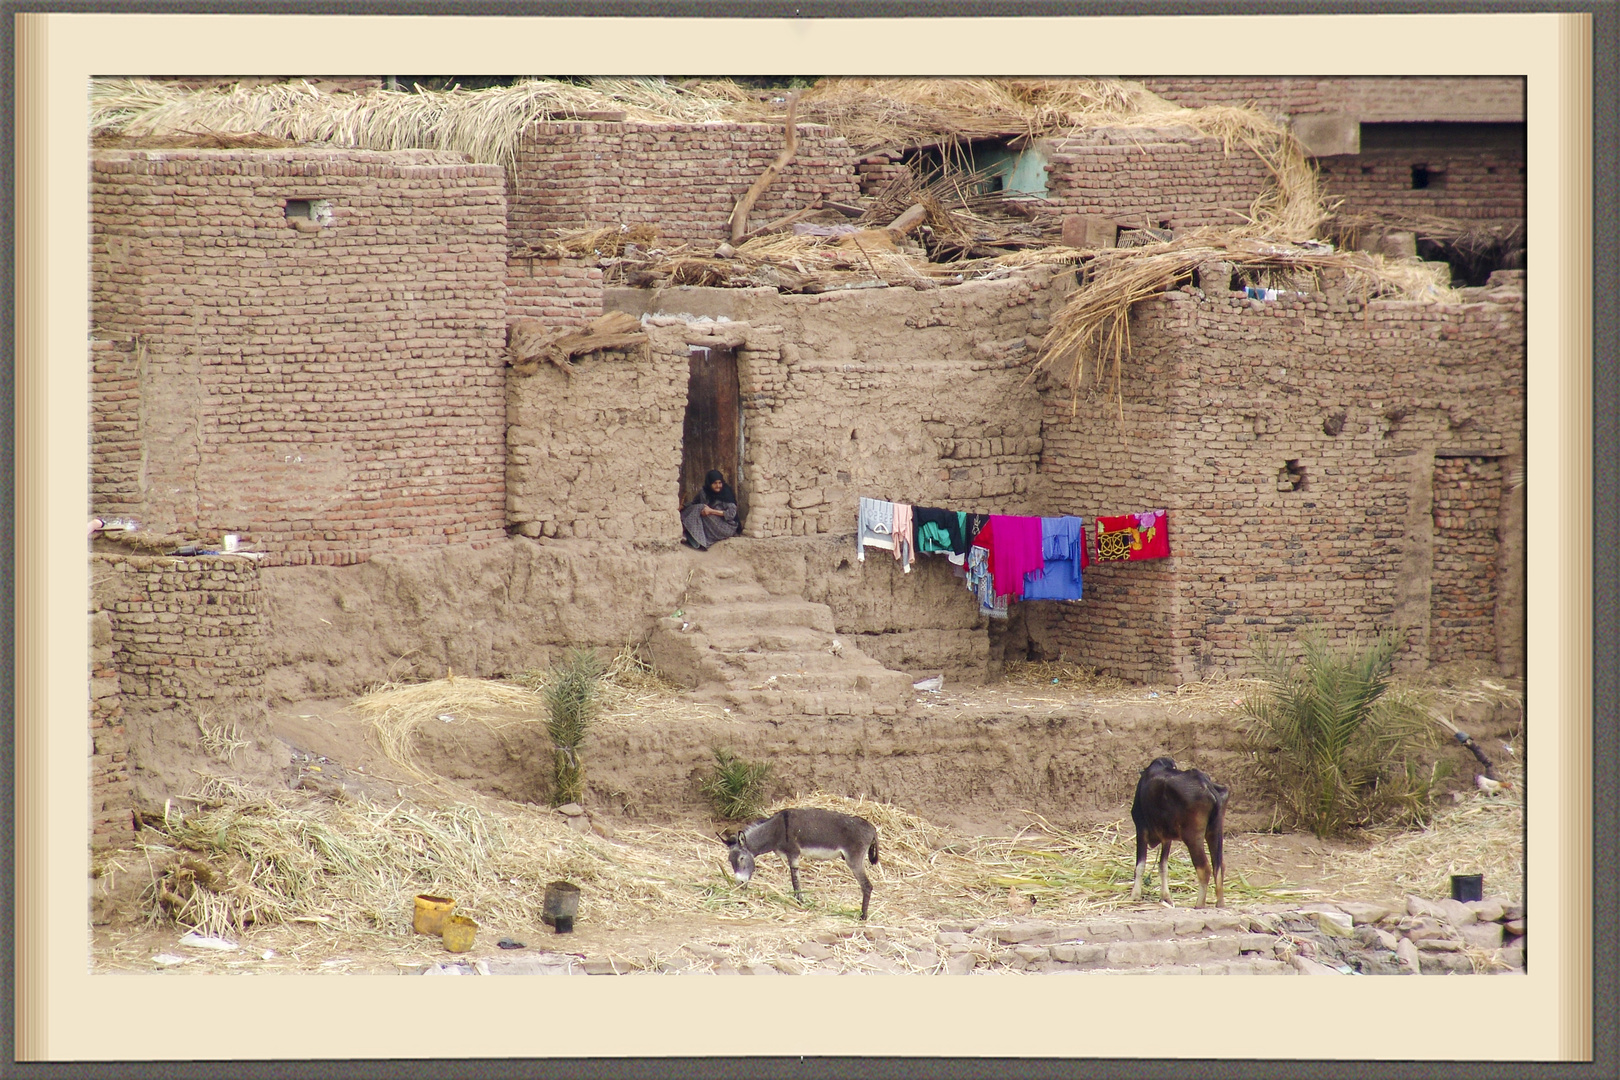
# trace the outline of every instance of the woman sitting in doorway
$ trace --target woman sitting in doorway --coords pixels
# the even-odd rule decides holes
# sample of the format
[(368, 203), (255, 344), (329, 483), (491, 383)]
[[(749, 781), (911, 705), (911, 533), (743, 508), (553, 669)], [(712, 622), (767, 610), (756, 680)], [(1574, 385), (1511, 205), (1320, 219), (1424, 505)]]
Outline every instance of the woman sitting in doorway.
[(684, 530), (683, 543), (699, 550), (705, 550), (717, 541), (737, 535), (739, 531), (737, 502), (734, 493), (719, 470), (709, 470), (699, 497), (681, 511)]

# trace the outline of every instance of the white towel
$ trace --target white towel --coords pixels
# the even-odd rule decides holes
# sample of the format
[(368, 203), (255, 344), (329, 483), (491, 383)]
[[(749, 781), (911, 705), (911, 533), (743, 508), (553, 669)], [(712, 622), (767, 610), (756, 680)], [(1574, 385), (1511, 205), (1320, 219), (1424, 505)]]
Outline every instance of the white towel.
[(893, 527), (894, 505), (890, 502), (860, 497), (859, 502), (857, 540), (857, 560), (865, 562), (864, 548), (869, 545), (894, 551), (895, 543), (892, 533)]

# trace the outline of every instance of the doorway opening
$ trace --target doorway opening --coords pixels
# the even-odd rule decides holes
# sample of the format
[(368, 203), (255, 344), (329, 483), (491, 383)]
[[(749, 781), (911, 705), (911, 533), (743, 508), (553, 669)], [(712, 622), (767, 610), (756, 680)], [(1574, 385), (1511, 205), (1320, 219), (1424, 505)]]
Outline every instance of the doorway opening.
[(699, 498), (705, 474), (712, 469), (720, 470), (737, 495), (739, 526), (747, 513), (748, 489), (740, 470), (743, 445), (743, 432), (736, 351), (729, 347), (691, 346), (689, 350), (689, 375), (684, 419), (678, 509)]

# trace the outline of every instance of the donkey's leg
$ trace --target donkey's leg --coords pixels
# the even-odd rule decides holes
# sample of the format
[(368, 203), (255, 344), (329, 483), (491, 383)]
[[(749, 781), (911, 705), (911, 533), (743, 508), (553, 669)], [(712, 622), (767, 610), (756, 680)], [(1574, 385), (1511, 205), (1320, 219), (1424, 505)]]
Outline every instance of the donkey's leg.
[(1196, 907), (1201, 908), (1205, 906), (1208, 886), (1211, 875), (1209, 863), (1205, 850), (1201, 827), (1195, 821), (1184, 830), (1182, 838), (1187, 847), (1198, 876), (1199, 892)]
[(802, 905), (802, 896), (801, 892), (797, 857), (788, 857), (788, 862), (793, 893), (796, 901)]
[(1139, 828), (1136, 835), (1135, 876), (1130, 898), (1135, 901), (1141, 898), (1143, 880), (1147, 857), (1148, 846), (1145, 835)]
[(860, 919), (863, 921), (867, 918), (872, 887), (869, 879), (861, 863), (862, 852), (857, 850), (846, 857), (846, 861), (852, 871), (862, 890), (862, 903)]
[(1173, 906), (1170, 897), (1167, 872), (1168, 861), (1172, 842), (1172, 838), (1165, 838), (1161, 848), (1159, 862), (1159, 878), (1161, 890), (1161, 900), (1164, 904)]

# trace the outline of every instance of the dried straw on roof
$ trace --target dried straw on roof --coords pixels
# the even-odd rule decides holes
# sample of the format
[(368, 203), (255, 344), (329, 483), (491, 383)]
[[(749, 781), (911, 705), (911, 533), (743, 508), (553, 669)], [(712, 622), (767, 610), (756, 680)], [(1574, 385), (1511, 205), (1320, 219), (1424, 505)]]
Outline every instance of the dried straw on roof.
[[(512, 166), (521, 132), (536, 120), (616, 113), (639, 122), (780, 121), (782, 102), (723, 80), (692, 81), (678, 85), (656, 78), (594, 80), (585, 85), (538, 79), (483, 90), (322, 92), (308, 82), (186, 90), (145, 80), (99, 80), (91, 88), (91, 133), (142, 136), (258, 133), (292, 141), (384, 150), (417, 148), (464, 152), (479, 161)], [(824, 123), (862, 152), (1017, 136), (1056, 136), (1086, 127), (1181, 124), (1257, 154), (1277, 178), (1274, 189), (1255, 214), (1294, 239), (1305, 237), (1323, 214), (1313, 172), (1296, 142), (1281, 125), (1254, 110), (1225, 107), (1187, 109), (1166, 102), (1138, 84), (1106, 79), (880, 79), (828, 78), (801, 92), (798, 109), (803, 121)]]

